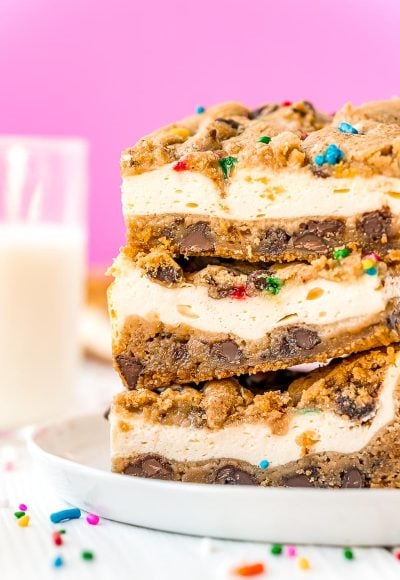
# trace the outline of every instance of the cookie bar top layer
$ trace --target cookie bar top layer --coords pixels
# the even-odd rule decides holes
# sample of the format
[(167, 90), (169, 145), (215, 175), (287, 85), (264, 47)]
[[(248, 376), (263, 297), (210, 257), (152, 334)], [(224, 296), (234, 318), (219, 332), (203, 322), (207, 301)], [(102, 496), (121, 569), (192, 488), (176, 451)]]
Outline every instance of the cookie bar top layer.
[(275, 329), (292, 324), (299, 324), (311, 326), (332, 326), (332, 332), (344, 322), (357, 329), (367, 319), (372, 319), (384, 312), (389, 301), (400, 294), (400, 280), (395, 269), (388, 269), (384, 263), (378, 263), (377, 275), (365, 275), (360, 257), (355, 254), (341, 261), (325, 260), (313, 265), (298, 264), (283, 266), (272, 265), (267, 269), (258, 269), (245, 264), (209, 265), (194, 273), (185, 274), (178, 263), (164, 255), (148, 256), (134, 262), (123, 252), (115, 262), (112, 270), (115, 280), (109, 292), (109, 298), (114, 336), (122, 332), (129, 317), (138, 316), (148, 320), (157, 320), (171, 328), (185, 325), (197, 331), (238, 337), (248, 341), (256, 341)]
[[(301, 102), (290, 107), (266, 106), (257, 118), (242, 105), (231, 103), (216, 106), (205, 113), (162, 129), (145, 138), (122, 155), (122, 195), (123, 211), (128, 230), (128, 241), (136, 251), (147, 251), (153, 247), (169, 246), (175, 254), (229, 256), (247, 260), (272, 259), (283, 260), (308, 259), (329, 252), (332, 245), (353, 242), (357, 247), (369, 251), (373, 246), (400, 249), (400, 99), (365, 104), (357, 109), (348, 104), (331, 119), (316, 112), (309, 103)], [(193, 243), (192, 229), (200, 224), (208, 233)], [(334, 148), (334, 159), (326, 153), (330, 147)], [(343, 132), (343, 124), (354, 132)]]
[(174, 387), (163, 390), (160, 394), (144, 390), (125, 392), (115, 398), (111, 412), (112, 446), (113, 456), (121, 458), (150, 453), (181, 462), (192, 462), (227, 458), (242, 461), (257, 467), (263, 458), (267, 458), (271, 467), (277, 467), (315, 453), (333, 452), (349, 454), (362, 450), (384, 428), (393, 422), (398, 411), (398, 389), (400, 373), (400, 353), (390, 348), (352, 357), (309, 373), (306, 377), (295, 380), (287, 390), (279, 390), (279, 385), (261, 393), (245, 388), (235, 379), (208, 382), (200, 389), (189, 387)]

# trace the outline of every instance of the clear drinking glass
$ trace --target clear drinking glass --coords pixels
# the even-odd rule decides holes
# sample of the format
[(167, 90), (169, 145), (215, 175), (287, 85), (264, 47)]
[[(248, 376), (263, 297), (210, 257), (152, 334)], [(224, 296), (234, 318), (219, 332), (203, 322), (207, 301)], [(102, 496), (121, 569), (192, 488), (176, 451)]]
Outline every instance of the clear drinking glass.
[(87, 144), (84, 140), (72, 138), (58, 139), (48, 138), (0, 136), (0, 429), (13, 428), (69, 412), (76, 382), (79, 359), (78, 325), (83, 291), (86, 250)]

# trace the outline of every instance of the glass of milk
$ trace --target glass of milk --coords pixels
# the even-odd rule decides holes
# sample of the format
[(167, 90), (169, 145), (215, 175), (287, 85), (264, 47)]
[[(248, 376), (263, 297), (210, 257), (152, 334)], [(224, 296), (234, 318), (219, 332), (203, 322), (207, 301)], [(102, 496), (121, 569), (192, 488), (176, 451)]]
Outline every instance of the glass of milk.
[(58, 139), (48, 138), (0, 136), (0, 426), (0, 430), (13, 428), (59, 416), (71, 411), (79, 364), (78, 324), (82, 298), (85, 267), (87, 175), (87, 144), (84, 140), (72, 138)]

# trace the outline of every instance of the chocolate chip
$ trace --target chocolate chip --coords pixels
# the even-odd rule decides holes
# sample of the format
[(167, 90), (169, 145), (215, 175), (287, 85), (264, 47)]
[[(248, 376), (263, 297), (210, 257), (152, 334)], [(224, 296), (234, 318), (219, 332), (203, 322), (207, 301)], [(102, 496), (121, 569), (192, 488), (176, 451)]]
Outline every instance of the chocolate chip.
[(172, 285), (181, 281), (183, 277), (183, 273), (181, 268), (177, 264), (176, 267), (170, 265), (160, 265), (156, 267), (158, 268), (147, 270), (147, 276), (153, 279), (157, 280), (166, 284), (167, 285)]
[(370, 417), (375, 409), (375, 405), (373, 403), (369, 403), (364, 405), (358, 405), (355, 400), (347, 396), (343, 395), (339, 395), (335, 400), (339, 413), (345, 415), (351, 419), (358, 419), (360, 420), (367, 417)]
[(103, 418), (108, 421), (109, 420), (109, 416), (111, 411), (111, 407), (108, 407), (103, 414)]
[(240, 124), (234, 120), (232, 119), (220, 118), (216, 118), (215, 121), (220, 122), (226, 123), (227, 124), (232, 128), (236, 130), (237, 129), (240, 127)]
[(268, 115), (276, 111), (279, 107), (279, 106), (275, 104), (271, 104), (269, 105), (265, 105), (249, 112), (248, 117), (252, 120), (257, 118), (261, 115)]
[(215, 472), (213, 483), (217, 484), (228, 485), (257, 485), (256, 479), (250, 474), (246, 471), (232, 465), (227, 465), (220, 468)]
[(134, 357), (126, 355), (119, 355), (116, 357), (116, 361), (119, 367), (121, 373), (125, 379), (129, 389), (131, 390), (135, 388), (139, 377), (143, 369), (142, 364), (137, 361)]
[(175, 362), (183, 362), (187, 360), (189, 356), (188, 347), (186, 343), (184, 344), (178, 344), (174, 346), (172, 356)]
[(388, 317), (388, 325), (390, 329), (400, 334), (400, 301), (397, 301), (394, 306)]
[(339, 220), (327, 220), (319, 221), (311, 220), (302, 226), (310, 233), (314, 233), (320, 237), (329, 238), (333, 236), (344, 229), (344, 224)]
[(290, 334), (293, 339), (298, 347), (304, 350), (311, 350), (321, 342), (318, 333), (312, 330), (305, 328), (299, 328), (290, 330)]
[(232, 363), (236, 363), (241, 361), (243, 356), (241, 351), (236, 343), (232, 340), (227, 340), (223, 341), (214, 343), (211, 349), (211, 355), (225, 362)]
[(344, 471), (342, 475), (342, 483), (341, 488), (360, 488), (364, 487), (364, 478), (362, 474), (358, 468), (352, 466)]
[(125, 467), (124, 472), (125, 474), (135, 476), (156, 479), (171, 480), (173, 472), (171, 464), (159, 456), (150, 454), (150, 455), (143, 456), (131, 462)]
[(357, 227), (369, 238), (373, 241), (379, 241), (382, 237), (388, 230), (390, 225), (391, 219), (391, 215), (387, 212), (376, 211), (364, 214), (362, 218), (358, 221)]
[(246, 287), (251, 292), (254, 290), (262, 291), (266, 289), (267, 285), (267, 278), (271, 275), (270, 271), (266, 270), (255, 270), (248, 276), (247, 281)]
[(207, 223), (203, 222), (199, 222), (189, 226), (186, 231), (179, 245), (180, 250), (182, 253), (193, 252), (206, 252), (213, 251), (215, 246), (210, 229)]
[(317, 235), (312, 233), (305, 233), (297, 236), (293, 238), (293, 244), (295, 248), (311, 252), (327, 252), (327, 246), (325, 242)]
[(260, 243), (257, 251), (261, 254), (267, 254), (275, 256), (280, 254), (285, 251), (289, 241), (290, 237), (283, 229), (279, 228), (274, 229), (272, 228), (266, 231), (264, 239)]
[(314, 165), (310, 165), (310, 169), (311, 171), (316, 177), (325, 178), (329, 177), (329, 173), (328, 173), (320, 168), (319, 166)]
[(315, 487), (314, 485), (306, 474), (292, 474), (294, 475), (290, 475), (283, 478), (283, 485), (287, 487)]

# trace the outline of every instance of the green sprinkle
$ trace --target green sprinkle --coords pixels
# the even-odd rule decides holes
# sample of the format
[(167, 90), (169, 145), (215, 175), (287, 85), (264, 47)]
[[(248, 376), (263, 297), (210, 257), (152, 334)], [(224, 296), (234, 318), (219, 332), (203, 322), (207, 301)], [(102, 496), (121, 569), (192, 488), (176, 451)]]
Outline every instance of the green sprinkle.
[(234, 166), (238, 161), (237, 157), (228, 156), (218, 160), (219, 165), (221, 168), (225, 178), (226, 180), (229, 176), (231, 171)]
[(59, 532), (57, 533), (62, 534), (66, 534), (66, 530), (65, 529), (61, 529), (57, 531)]
[(350, 255), (350, 251), (347, 247), (343, 248), (337, 249), (332, 252), (332, 255), (335, 260), (339, 260), (347, 257)]
[(85, 550), (87, 551), (81, 551), (81, 556), (83, 560), (88, 560), (86, 561), (92, 560), (94, 559), (94, 555), (93, 552)]
[(271, 554), (276, 555), (280, 555), (282, 552), (282, 546), (279, 544), (275, 544), (271, 546)]
[(268, 276), (266, 279), (266, 286), (265, 290), (269, 293), (273, 295), (278, 295), (283, 285), (283, 281), (276, 277)]
[(345, 559), (350, 560), (354, 559), (354, 555), (353, 551), (349, 548), (345, 548), (343, 551), (343, 555)]
[(258, 139), (258, 143), (259, 142), (266, 144), (269, 144), (271, 140), (271, 137), (267, 136), (262, 136)]
[(25, 515), (25, 512), (23, 511), (16, 511), (15, 513), (14, 511), (14, 516), (18, 519), (19, 519)]

